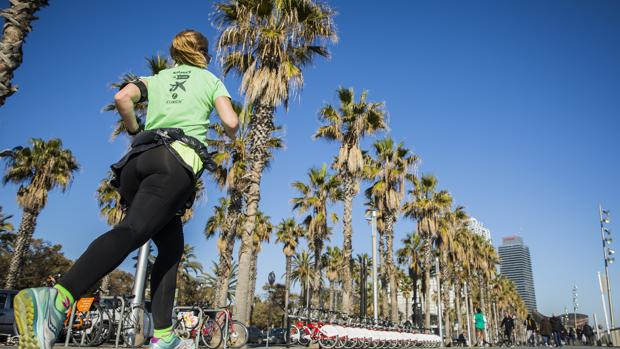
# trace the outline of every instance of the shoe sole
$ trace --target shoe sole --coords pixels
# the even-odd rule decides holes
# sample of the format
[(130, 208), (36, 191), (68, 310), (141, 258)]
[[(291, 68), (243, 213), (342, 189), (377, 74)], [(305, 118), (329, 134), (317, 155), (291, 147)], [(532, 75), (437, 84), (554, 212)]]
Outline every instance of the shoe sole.
[(14, 308), (15, 320), (18, 328), (19, 336), (18, 349), (42, 349), (42, 348), (36, 335), (35, 328), (35, 321), (34, 317), (35, 309), (35, 301), (31, 292), (25, 290), (18, 293), (14, 300)]

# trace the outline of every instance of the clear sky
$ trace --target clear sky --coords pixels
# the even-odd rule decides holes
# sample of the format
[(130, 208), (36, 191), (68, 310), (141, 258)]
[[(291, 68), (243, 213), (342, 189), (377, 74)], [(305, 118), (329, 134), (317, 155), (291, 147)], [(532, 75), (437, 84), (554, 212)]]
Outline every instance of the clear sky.
[[(531, 250), (539, 311), (563, 313), (565, 306), (572, 307), (571, 285), (579, 286), (580, 312), (603, 315), (595, 272), (603, 269), (598, 213), (598, 203), (612, 210), (612, 229), (620, 226), (619, 141), (620, 119), (620, 1), (580, 1), (333, 1), (329, 2), (339, 13), (336, 19), (340, 41), (332, 49), (332, 60), (319, 60), (305, 71), (305, 88), (287, 112), (279, 108), (276, 119), (285, 129), (286, 150), (280, 151), (263, 179), (261, 207), (275, 223), (290, 215), (291, 181), (305, 179), (308, 168), (330, 161), (337, 146), (310, 139), (318, 124), (316, 113), (324, 103), (337, 103), (335, 89), (340, 86), (368, 89), (370, 99), (387, 103), (392, 137), (413, 148), (422, 159), (419, 172), (436, 174), (441, 188), (448, 189), (460, 205), (490, 228), (496, 246), (503, 236), (519, 233)], [(115, 116), (100, 111), (113, 97), (109, 85), (123, 73), (147, 74), (144, 58), (159, 52), (166, 54), (170, 39), (186, 27), (203, 31), (213, 42), (216, 34), (211, 24), (211, 1), (94, 1), (56, 0), (40, 12), (24, 48), (25, 58), (13, 81), (22, 87), (0, 110), (0, 149), (24, 144), (32, 137), (60, 137), (82, 165), (68, 193), (53, 192), (38, 222), (35, 237), (63, 244), (67, 257), (76, 258), (94, 238), (108, 229), (99, 216), (94, 192), (110, 165), (125, 152), (127, 140), (109, 141)], [(213, 204), (222, 193), (208, 184), (208, 200), (196, 206), (197, 216), (186, 226), (186, 241), (195, 246), (200, 261), (209, 266), (216, 257), (215, 241), (205, 241), (202, 231)], [(266, 244), (258, 260), (258, 286), (264, 283), (270, 270), (283, 275), (284, 259), (280, 245)], [(357, 198), (354, 207), (354, 253), (370, 252), (370, 230), (363, 218), (363, 198)], [(15, 202), (16, 186), (0, 187), (0, 203), (18, 226), (21, 213)], [(620, 302), (620, 266), (611, 265), (613, 297)], [(413, 229), (413, 222), (401, 220), (395, 228), (398, 240)], [(229, 77), (223, 80), (236, 99), (238, 95), (238, 80)], [(336, 225), (331, 243), (341, 245), (341, 225)], [(616, 305), (616, 319), (620, 324), (620, 306)], [(8, 0), (0, 0), (0, 8), (8, 7)], [(341, 213), (341, 204), (333, 208)]]

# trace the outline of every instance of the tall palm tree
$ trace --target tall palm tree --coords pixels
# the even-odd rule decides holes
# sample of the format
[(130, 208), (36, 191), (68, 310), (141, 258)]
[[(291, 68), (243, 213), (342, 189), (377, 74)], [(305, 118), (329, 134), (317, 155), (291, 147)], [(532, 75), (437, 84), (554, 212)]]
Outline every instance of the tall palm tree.
[[(314, 137), (339, 142), (341, 147), (333, 165), (343, 182), (344, 203), (343, 222), (343, 259), (346, 261), (351, 259), (353, 230), (352, 225), (352, 211), (353, 199), (359, 190), (359, 181), (363, 173), (364, 162), (360, 145), (361, 140), (366, 136), (387, 128), (383, 107), (384, 103), (371, 102), (367, 101), (367, 91), (363, 91), (357, 103), (355, 99), (355, 95), (352, 88), (346, 89), (341, 87), (337, 90), (341, 107), (337, 108), (328, 104), (319, 111), (319, 118), (323, 123), (316, 132)], [(347, 314), (350, 312), (352, 291), (352, 281), (350, 263), (345, 263), (342, 273), (343, 284), (342, 303), (342, 311)]]
[[(320, 263), (324, 242), (329, 238), (328, 217), (328, 205), (342, 199), (341, 183), (339, 178), (328, 173), (327, 167), (324, 163), (321, 168), (313, 168), (308, 171), (308, 184), (296, 180), (292, 185), (301, 195), (292, 199), (293, 206), (293, 210), (303, 214), (309, 212), (303, 221), (306, 226), (309, 239), (309, 244), (314, 252), (314, 265), (315, 271), (312, 289), (312, 300), (314, 305), (318, 305), (319, 301), (320, 279)], [(331, 215), (332, 221), (338, 220), (334, 212)]]
[(302, 306), (306, 303), (309, 296), (310, 288), (311, 288), (310, 281), (314, 279), (314, 275), (317, 271), (313, 268), (312, 259), (309, 252), (303, 248), (293, 256), (291, 263), (292, 270), (291, 275), (291, 281), (293, 285), (299, 282), (302, 289), (302, 296), (300, 300)]
[(274, 128), (274, 109), (282, 103), (287, 107), (289, 98), (304, 85), (302, 68), (312, 63), (315, 56), (329, 57), (329, 52), (326, 46), (327, 39), (335, 42), (337, 38), (333, 19), (335, 12), (326, 5), (310, 0), (228, 0), (216, 3), (215, 23), (221, 32), (216, 43), (225, 75), (233, 72), (241, 77), (241, 91), (245, 96), (246, 102), (254, 105), (251, 123), (251, 134), (248, 163), (248, 177), (246, 219), (243, 228), (241, 254), (239, 264), (240, 281), (237, 290), (240, 294), (236, 314), (239, 320), (247, 323), (250, 315), (243, 309), (248, 309), (245, 301), (249, 292), (250, 264), (252, 239), (260, 197), (260, 183), (267, 155), (267, 142)]
[(11, 0), (10, 7), (2, 11), (2, 17), (4, 17), (4, 22), (2, 40), (0, 43), (0, 55), (3, 59), (0, 62), (0, 106), (4, 105), (7, 98), (18, 90), (18, 87), (11, 83), (14, 71), (20, 66), (23, 60), (23, 54), (22, 47), (25, 41), (27, 34), (32, 31), (31, 22), (37, 19), (35, 15), (40, 9), (48, 5), (48, 0)]
[(285, 277), (285, 310), (284, 308), (285, 323), (288, 323), (288, 314), (291, 279), (291, 260), (294, 255), (300, 238), (303, 234), (303, 231), (293, 218), (288, 218), (282, 220), (276, 227), (276, 236), (277, 234), (276, 242), (279, 242), (283, 244), (283, 252), (285, 255), (286, 260)]
[(77, 161), (70, 150), (63, 147), (60, 139), (45, 140), (34, 138), (30, 142), (32, 147), (17, 147), (10, 151), (2, 152), (2, 156), (8, 162), (3, 178), (3, 185), (9, 182), (20, 184), (17, 194), (17, 202), (23, 210), (22, 220), (18, 229), (16, 247), (9, 268), (4, 288), (10, 289), (15, 287), (17, 279), (20, 275), (24, 257), (29, 247), (36, 225), (37, 218), (41, 211), (46, 206), (49, 191), (55, 188), (60, 188), (63, 193), (72, 182), (74, 173), (79, 167)]
[(329, 310), (332, 311), (335, 309), (334, 297), (335, 291), (334, 285), (337, 280), (341, 278), (342, 271), (346, 266), (343, 265), (344, 260), (343, 258), (342, 251), (336, 246), (328, 246), (326, 252), (323, 256), (323, 264), (326, 270), (326, 276), (328, 280), (330, 285), (329, 302)]
[[(221, 243), (219, 252), (219, 281), (215, 294), (218, 306), (226, 306), (227, 283), (233, 260), (232, 256), (236, 239), (240, 236), (240, 231), (243, 225), (244, 190), (247, 185), (245, 178), (247, 173), (247, 163), (250, 131), (249, 127), (251, 115), (251, 106), (245, 106), (233, 101), (233, 107), (239, 117), (239, 127), (236, 139), (231, 142), (220, 123), (210, 125), (210, 138), (207, 143), (218, 151), (213, 158), (218, 165), (218, 169), (211, 175), (220, 186), (226, 188), (229, 204), (222, 220), (223, 226), (221, 230), (219, 239)], [(283, 148), (283, 139), (273, 133), (267, 142), (268, 152), (266, 163), (267, 167), (272, 158), (274, 150)], [(276, 127), (276, 131), (281, 128)]]
[(121, 197), (118, 191), (110, 184), (114, 175), (110, 170), (104, 179), (100, 181), (99, 187), (97, 189), (97, 199), (100, 210), (100, 216), (105, 219), (107, 224), (111, 226), (117, 225), (122, 219), (124, 215), (124, 210), (120, 203)]
[[(425, 284), (429, 285), (430, 276), (433, 254), (433, 246), (436, 239), (439, 227), (439, 219), (443, 213), (451, 207), (452, 201), (451, 195), (446, 191), (442, 191), (436, 192), (437, 180), (434, 176), (423, 176), (420, 178), (414, 176), (410, 178), (413, 182), (414, 188), (410, 193), (412, 197), (410, 201), (404, 204), (403, 211), (406, 217), (412, 218), (417, 220), (417, 230), (422, 236), (425, 242), (424, 254), (425, 276)], [(430, 287), (426, 287), (425, 302), (425, 327), (430, 327)]]
[[(231, 270), (227, 284), (228, 285), (226, 297), (228, 303), (234, 302), (235, 298), (235, 290), (238, 279), (237, 280), (238, 272), (238, 265), (233, 261)], [(210, 289), (216, 289), (219, 282), (218, 275), (220, 267), (214, 260), (211, 267), (210, 271), (203, 273), (203, 277), (205, 281), (204, 286)], [(207, 300), (211, 303), (214, 301), (211, 299)]]
[(423, 275), (424, 265), (423, 267), (422, 252), (422, 241), (419, 234), (415, 233), (407, 234), (402, 241), (403, 247), (397, 250), (396, 255), (399, 264), (407, 266), (408, 270), (408, 278), (411, 282), (412, 297), (414, 306), (414, 309), (417, 309), (418, 291), (418, 286), (417, 288), (418, 281)]
[(397, 286), (396, 273), (393, 260), (393, 247), (394, 225), (401, 211), (401, 202), (404, 198), (406, 178), (411, 174), (419, 158), (401, 143), (396, 145), (390, 136), (375, 142), (372, 147), (373, 156), (368, 156), (367, 177), (374, 181), (366, 191), (366, 196), (375, 204), (383, 220), (385, 239), (385, 258), (383, 262), (386, 267), (389, 280), (391, 311), (391, 318), (393, 322), (398, 322)]

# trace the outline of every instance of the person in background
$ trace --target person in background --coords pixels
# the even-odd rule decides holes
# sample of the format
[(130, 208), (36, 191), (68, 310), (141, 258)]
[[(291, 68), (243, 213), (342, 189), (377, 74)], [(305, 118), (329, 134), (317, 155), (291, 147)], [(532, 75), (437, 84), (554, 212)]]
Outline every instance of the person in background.
[(532, 347), (536, 345), (536, 341), (535, 337), (537, 329), (537, 325), (535, 321), (532, 317), (531, 314), (528, 314), (526, 319), (524, 322), (524, 324), (526, 328), (526, 337), (528, 345), (528, 346), (532, 346)]
[(557, 347), (563, 346), (562, 339), (562, 334), (563, 326), (561, 322), (561, 319), (558, 317), (553, 313), (552, 312), (552, 316), (550, 319), (552, 334), (555, 344), (556, 348)]
[(568, 345), (576, 345), (576, 332), (573, 330), (575, 329), (571, 327), (568, 332)]
[(515, 346), (514, 345), (512, 334), (514, 327), (514, 321), (513, 316), (508, 313), (506, 313), (501, 323), (501, 327), (504, 329), (505, 343), (506, 343), (511, 346)]
[(474, 319), (476, 335), (477, 345), (482, 346), (486, 343), (486, 341), (484, 335), (486, 324), (486, 319), (480, 308), (477, 308), (476, 314), (474, 315)]
[(546, 347), (550, 346), (550, 338), (552, 334), (552, 329), (550, 321), (550, 319), (546, 317), (542, 317), (544, 318), (541, 320), (540, 329), (540, 333), (543, 339), (543, 343)]
[(583, 328), (582, 332), (586, 339), (585, 344), (587, 344), (589, 346), (595, 345), (594, 344), (594, 332), (592, 328), (589, 324), (590, 323), (586, 322), (583, 327)]

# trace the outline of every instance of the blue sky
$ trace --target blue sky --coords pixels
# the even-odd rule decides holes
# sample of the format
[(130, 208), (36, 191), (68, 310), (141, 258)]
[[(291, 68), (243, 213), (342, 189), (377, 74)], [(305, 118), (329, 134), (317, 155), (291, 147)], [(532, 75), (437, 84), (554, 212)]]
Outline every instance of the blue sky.
[[(452, 192), (456, 202), (491, 229), (496, 246), (505, 235), (520, 233), (531, 250), (539, 311), (563, 313), (565, 306), (571, 307), (571, 285), (579, 286), (580, 311), (603, 318), (595, 271), (603, 270), (598, 214), (598, 203), (612, 210), (612, 231), (620, 221), (620, 187), (618, 180), (620, 89), (620, 1), (404, 1), (382, 2), (330, 1), (339, 14), (336, 19), (340, 41), (333, 47), (331, 60), (318, 60), (305, 72), (305, 88), (287, 111), (277, 110), (277, 121), (284, 126), (286, 149), (279, 152), (263, 179), (261, 208), (276, 222), (291, 215), (290, 198), (295, 194), (289, 183), (306, 178), (306, 170), (331, 160), (337, 146), (310, 139), (318, 124), (317, 112), (324, 103), (336, 103), (335, 89), (340, 86), (368, 89), (371, 100), (386, 101), (392, 137), (412, 148), (422, 159), (419, 172), (437, 175), (440, 186)], [(144, 58), (159, 52), (166, 54), (172, 36), (186, 27), (203, 31), (213, 42), (216, 34), (210, 22), (211, 1), (176, 1), (174, 7), (164, 1), (88, 1), (66, 0), (42, 9), (24, 48), (25, 60), (13, 79), (21, 88), (0, 110), (0, 149), (25, 144), (30, 137), (60, 137), (82, 165), (68, 193), (53, 192), (37, 223), (36, 237), (63, 244), (66, 255), (75, 259), (107, 226), (98, 216), (95, 189), (110, 165), (125, 152), (127, 140), (109, 141), (114, 116), (100, 111), (113, 97), (109, 85), (125, 72), (147, 74)], [(196, 217), (186, 225), (186, 241), (194, 245), (201, 262), (208, 266), (216, 256), (215, 241), (205, 241), (201, 231), (221, 191), (209, 184), (207, 201), (198, 204)], [(280, 247), (272, 242), (264, 247), (259, 259), (258, 285), (264, 283), (269, 270), (283, 275), (285, 261)], [(354, 253), (370, 252), (370, 230), (363, 218), (363, 198), (357, 198), (354, 207)], [(18, 226), (21, 213), (15, 202), (16, 186), (0, 187), (0, 203)], [(620, 273), (616, 264), (610, 267), (614, 298), (620, 301)], [(402, 220), (395, 227), (398, 240), (413, 229), (413, 222)], [(228, 77), (223, 80), (232, 94), (238, 99), (238, 80)], [(341, 226), (336, 224), (331, 243), (341, 245)], [(620, 319), (620, 307), (616, 306), (616, 318)], [(1, 0), (0, 7), (7, 7), (8, 1)], [(221, 76), (217, 66), (211, 70)]]

